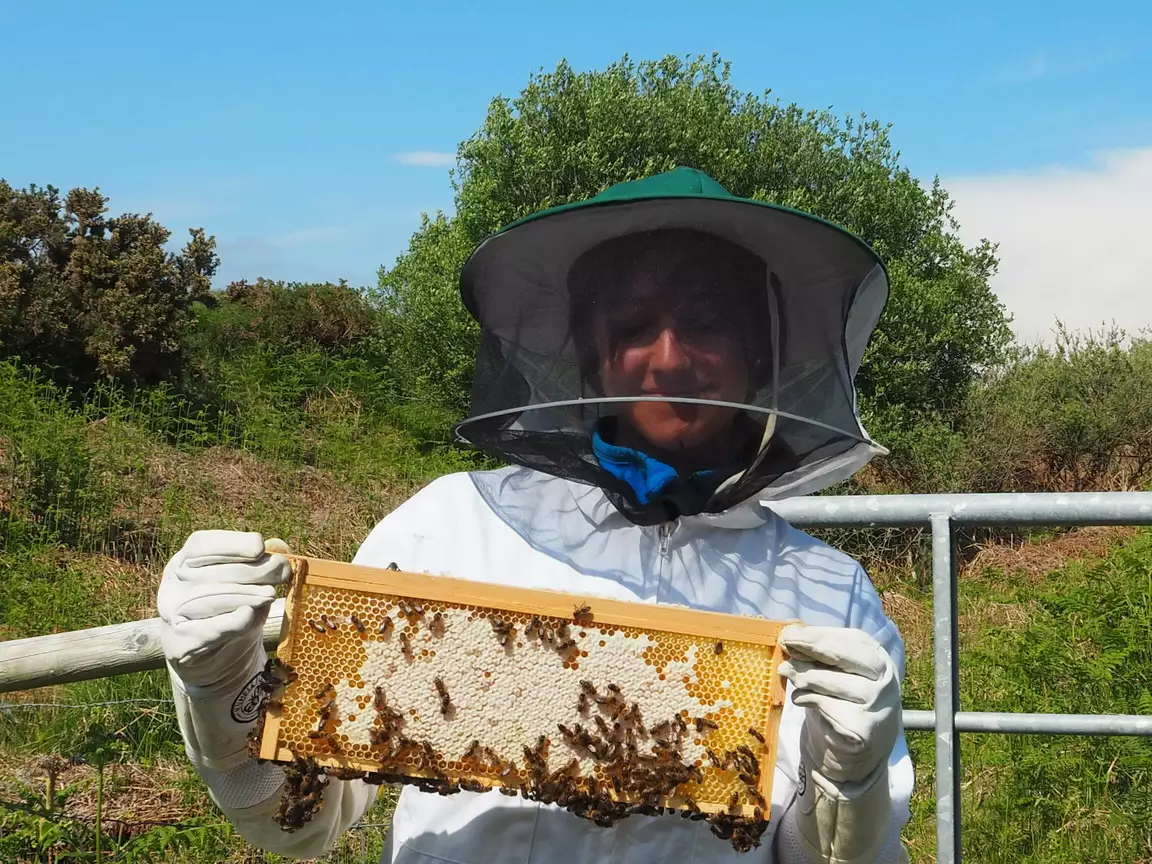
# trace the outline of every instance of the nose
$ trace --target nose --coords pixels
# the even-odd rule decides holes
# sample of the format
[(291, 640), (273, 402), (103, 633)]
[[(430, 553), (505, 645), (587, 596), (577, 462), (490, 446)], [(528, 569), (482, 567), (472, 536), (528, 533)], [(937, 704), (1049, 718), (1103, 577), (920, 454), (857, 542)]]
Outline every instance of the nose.
[(690, 359), (680, 338), (671, 327), (665, 326), (658, 335), (652, 347), (650, 359), (650, 365), (659, 371), (673, 371), (685, 369), (690, 366)]

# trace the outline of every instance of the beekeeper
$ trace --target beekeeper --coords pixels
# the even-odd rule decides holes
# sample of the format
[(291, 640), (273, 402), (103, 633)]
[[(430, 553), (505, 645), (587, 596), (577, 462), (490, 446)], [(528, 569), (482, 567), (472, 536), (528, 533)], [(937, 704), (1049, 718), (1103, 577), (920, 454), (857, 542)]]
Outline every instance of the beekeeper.
[[(383, 860), (472, 864), (499, 862), (891, 862), (908, 860), (898, 836), (908, 817), (913, 773), (900, 722), (903, 641), (858, 562), (790, 526), (761, 501), (816, 492), (846, 478), (883, 450), (869, 438), (857, 415), (854, 377), (888, 294), (885, 268), (865, 242), (831, 224), (797, 211), (735, 197), (698, 170), (681, 169), (612, 187), (588, 201), (552, 208), (508, 226), (477, 247), (461, 273), (462, 301), (481, 326), (470, 416), (456, 428), (460, 438), (512, 464), (500, 470), (449, 475), (434, 481), (383, 519), (361, 546), (355, 563), (587, 595), (804, 621), (783, 631), (788, 689), (771, 800), (771, 824), (760, 848), (742, 855), (710, 835), (706, 822), (638, 815), (605, 829), (556, 807), (491, 792), (443, 796), (402, 789)], [(165, 650), (188, 756), (220, 808), (251, 844), (296, 858), (320, 855), (369, 808), (377, 789), (358, 780), (329, 782), (321, 811), (304, 828), (287, 834), (274, 822), (283, 771), (247, 758), (245, 740), (255, 718), (254, 679), (266, 660), (260, 634), (277, 586), (290, 574), (286, 557), (266, 554), (258, 533), (196, 531), (166, 566), (158, 595)]]

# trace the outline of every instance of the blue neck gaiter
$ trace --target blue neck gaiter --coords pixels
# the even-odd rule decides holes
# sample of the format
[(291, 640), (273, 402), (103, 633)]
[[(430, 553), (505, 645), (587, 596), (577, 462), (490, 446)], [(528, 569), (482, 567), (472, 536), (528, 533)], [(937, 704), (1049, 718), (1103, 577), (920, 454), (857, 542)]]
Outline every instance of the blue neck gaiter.
[(610, 443), (602, 436), (603, 422), (594, 429), (592, 436), (592, 449), (601, 467), (610, 474), (628, 484), (636, 494), (638, 502), (642, 505), (648, 505), (654, 498), (680, 484), (694, 484), (707, 485), (716, 472), (712, 470), (697, 472), (683, 480), (674, 468), (638, 450)]

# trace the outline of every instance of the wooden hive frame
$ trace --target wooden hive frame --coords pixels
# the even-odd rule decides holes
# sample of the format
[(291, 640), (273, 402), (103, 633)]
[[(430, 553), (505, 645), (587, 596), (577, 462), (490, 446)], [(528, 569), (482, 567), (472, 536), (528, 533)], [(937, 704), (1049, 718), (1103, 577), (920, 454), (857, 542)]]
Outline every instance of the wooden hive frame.
[[(379, 710), (381, 689), (362, 677), (365, 651), (398, 639), (409, 664), (392, 662), (389, 673), (398, 681), (414, 681), (431, 693), (431, 671), (422, 671), (419, 657), (409, 655), (409, 632), (428, 630), (421, 653), (436, 655), (434, 638), (451, 639), (443, 631), (443, 621), (466, 622), (486, 619), (493, 631), (513, 624), (510, 637), (494, 631), (491, 636), (510, 657), (535, 638), (537, 653), (544, 652), (545, 629), (550, 648), (565, 644), (553, 635), (562, 630), (580, 644), (556, 654), (556, 676), (577, 680), (581, 663), (587, 664), (589, 640), (630, 639), (648, 646), (646, 653), (667, 642), (675, 647), (660, 649), (662, 658), (672, 657), (678, 675), (690, 660), (691, 669), (682, 679), (684, 692), (710, 687), (714, 696), (719, 669), (739, 669), (748, 686), (719, 683), (742, 695), (709, 703), (728, 705), (706, 716), (715, 719), (702, 734), (686, 711), (680, 711), (690, 722), (676, 721), (688, 730), (676, 732), (676, 754), (681, 754), (681, 742), (693, 741), (697, 755), (712, 733), (731, 744), (743, 725), (745, 747), (755, 758), (736, 756), (736, 745), (724, 749), (734, 763), (720, 768), (714, 764), (712, 747), (707, 758), (684, 761), (685, 767), (698, 766), (698, 780), (683, 781), (657, 802), (649, 798), (647, 807), (627, 794), (608, 793), (618, 801), (632, 804), (635, 812), (662, 812), (663, 808), (692, 809), (692, 816), (764, 822), (768, 817), (785, 686), (777, 671), (783, 655), (777, 638), (785, 622), (671, 606), (619, 601), (375, 568), (291, 555), (294, 574), (288, 593), (277, 659), (292, 671), (289, 684), (268, 703), (256, 742), (260, 759), (299, 763), (302, 759), (338, 776), (356, 776), (357, 772), (384, 772), (386, 779), (429, 784), (437, 783), (477, 790), (502, 786), (526, 792), (528, 765), (508, 762), (507, 779), (489, 766), (480, 768), (467, 757), (444, 756), (436, 763), (409, 758), (389, 763), (380, 746), (349, 745), (350, 737), (310, 738), (302, 734), (304, 717), (314, 726), (326, 701), (335, 701), (335, 688), (324, 698), (318, 691), (314, 667), (324, 666), (327, 658), (338, 654), (345, 713), (325, 714), (312, 736), (326, 728), (336, 731), (357, 718), (348, 693), (358, 694), (355, 705), (366, 715)], [(424, 613), (406, 617), (391, 611), (396, 627), (381, 635), (381, 608), (396, 609), (402, 601)], [(649, 676), (674, 668), (645, 658)], [(628, 694), (612, 708), (628, 720)], [(596, 702), (615, 699), (600, 681)], [(648, 693), (671, 687), (680, 682), (648, 683)], [(607, 727), (596, 709), (587, 726)], [(375, 707), (365, 704), (365, 693), (375, 688)], [(572, 740), (555, 734), (556, 742), (573, 748)], [(324, 611), (343, 611), (341, 615), (323, 619)], [(661, 718), (647, 718), (654, 732)], [(433, 623), (431, 609), (445, 610)], [(526, 761), (532, 742), (523, 740)], [(710, 673), (692, 672), (705, 666), (714, 667)], [(394, 693), (393, 678), (387, 678), (388, 692)], [(554, 742), (549, 741), (540, 752), (550, 752)], [(637, 727), (647, 736), (643, 721), (637, 720)], [(758, 769), (754, 778), (748, 776), (754, 763)], [(412, 717), (421, 720), (415, 709), (408, 709)], [(639, 714), (639, 704), (634, 700), (630, 706)], [(591, 785), (594, 778), (577, 776)], [(521, 712), (507, 711), (508, 719)], [(373, 728), (382, 723), (378, 713)], [(535, 704), (549, 698), (545, 693)], [(354, 609), (378, 611), (356, 613)]]

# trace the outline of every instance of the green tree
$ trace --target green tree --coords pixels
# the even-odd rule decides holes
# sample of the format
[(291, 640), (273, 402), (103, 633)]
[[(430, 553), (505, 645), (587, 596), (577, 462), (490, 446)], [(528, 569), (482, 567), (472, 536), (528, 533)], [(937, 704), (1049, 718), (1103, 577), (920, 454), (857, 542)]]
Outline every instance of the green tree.
[(96, 190), (74, 189), (63, 199), (53, 186), (17, 189), (0, 179), (0, 356), (18, 356), (51, 369), (59, 381), (85, 386), (100, 378), (150, 384), (171, 377), (179, 368), (183, 335), (191, 319), (191, 304), (198, 300), (210, 302), (210, 281), (218, 263), (214, 240), (201, 229), (190, 229), (190, 241), (176, 255), (164, 250), (171, 233), (148, 215), (129, 214), (107, 217), (107, 199)]
[(601, 71), (578, 73), (563, 61), (554, 72), (533, 76), (518, 97), (493, 99), (482, 127), (459, 147), (454, 180), (456, 215), (426, 219), (394, 266), (380, 271), (382, 297), (397, 317), (398, 354), (409, 391), (459, 413), (466, 409), (476, 332), (456, 296), (456, 278), (471, 249), (493, 230), (540, 209), (592, 196), (613, 184), (686, 165), (705, 171), (738, 195), (774, 202), (820, 215), (862, 236), (891, 264), (892, 298), (859, 380), (862, 399), (879, 425), (877, 436), (912, 428), (921, 416), (950, 417), (961, 406), (966, 388), (981, 368), (999, 361), (1011, 338), (1004, 311), (987, 285), (997, 263), (990, 243), (969, 250), (956, 238), (949, 197), (938, 183), (926, 190), (901, 166), (885, 126), (866, 118), (841, 120), (826, 111), (812, 111), (735, 89), (728, 64), (716, 56), (685, 61), (670, 55), (658, 61), (634, 63), (627, 57)]

